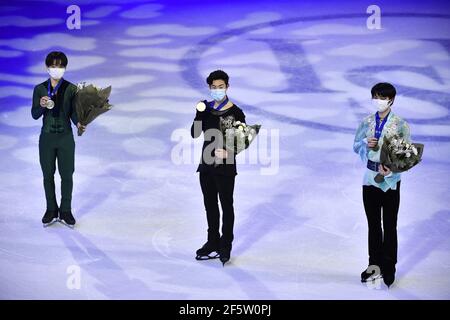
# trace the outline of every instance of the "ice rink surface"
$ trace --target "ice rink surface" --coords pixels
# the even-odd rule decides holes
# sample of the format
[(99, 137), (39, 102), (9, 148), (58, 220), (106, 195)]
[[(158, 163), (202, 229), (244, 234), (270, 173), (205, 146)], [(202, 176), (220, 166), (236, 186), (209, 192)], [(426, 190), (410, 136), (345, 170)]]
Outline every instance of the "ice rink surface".
[[(379, 1), (382, 29), (367, 29), (367, 1), (300, 1), (227, 1), (223, 2), (129, 1), (97, 1), (78, 1), (82, 15), (81, 30), (67, 30), (66, 1), (15, 1), (0, 7), (0, 181), (0, 299), (430, 299), (450, 299), (450, 210), (449, 206), (450, 140), (450, 11), (447, 1)], [(352, 149), (354, 133), (363, 117), (373, 112), (370, 102), (370, 86), (383, 80), (395, 84), (398, 93), (392, 110), (410, 123), (413, 141), (425, 143), (424, 162), (402, 176), (401, 201), (398, 224), (399, 250), (397, 281), (390, 290), (383, 285), (364, 286), (358, 276), (367, 265), (367, 228), (362, 199), (364, 165)], [(264, 129), (252, 147), (239, 156), (235, 193), (235, 238), (231, 263), (224, 268), (218, 260), (202, 262), (194, 260), (195, 252), (206, 240), (206, 218), (196, 169), (201, 138), (193, 144), (188, 133), (198, 100), (209, 98), (205, 77), (219, 67), (231, 75), (229, 97), (244, 110), (248, 124), (260, 123)], [(113, 110), (97, 119), (80, 138), (76, 136), (76, 169), (74, 177), (73, 211), (78, 223), (73, 231), (59, 224), (44, 229), (40, 221), (46, 207), (38, 151), (38, 141), (41, 122), (33, 120), (30, 113), (33, 86), (48, 78), (43, 62), (48, 51), (63, 50), (70, 58), (65, 78), (74, 83), (84, 81), (102, 86), (112, 85)], [(73, 273), (80, 274), (80, 287), (72, 288)], [(183, 161), (173, 151), (184, 146)], [(55, 174), (58, 195), (60, 180)]]

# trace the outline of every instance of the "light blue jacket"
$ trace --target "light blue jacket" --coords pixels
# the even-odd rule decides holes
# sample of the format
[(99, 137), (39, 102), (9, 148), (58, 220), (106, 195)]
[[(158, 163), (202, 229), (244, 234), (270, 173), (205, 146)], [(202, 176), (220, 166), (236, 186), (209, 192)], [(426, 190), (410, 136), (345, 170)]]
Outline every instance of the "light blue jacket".
[[(367, 164), (367, 159), (376, 162), (380, 162), (381, 147), (385, 136), (389, 138), (395, 135), (401, 135), (409, 143), (411, 142), (409, 126), (406, 121), (396, 115), (391, 111), (382, 132), (379, 142), (379, 147), (377, 151), (373, 151), (367, 147), (367, 138), (374, 137), (375, 135), (375, 124), (376, 126), (375, 114), (367, 116), (360, 124), (356, 132), (353, 147), (355, 153), (359, 154), (364, 164)], [(385, 192), (390, 189), (396, 190), (397, 182), (401, 180), (401, 173), (390, 173), (382, 183), (376, 183), (374, 179), (377, 174), (378, 173), (366, 168), (366, 170), (363, 181), (363, 185), (371, 185), (380, 188)]]

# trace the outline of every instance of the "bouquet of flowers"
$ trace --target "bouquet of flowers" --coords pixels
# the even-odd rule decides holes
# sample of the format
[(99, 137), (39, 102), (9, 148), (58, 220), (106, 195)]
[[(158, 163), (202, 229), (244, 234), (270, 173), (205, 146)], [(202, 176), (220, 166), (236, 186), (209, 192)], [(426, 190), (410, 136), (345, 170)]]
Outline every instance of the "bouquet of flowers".
[[(424, 145), (417, 143), (409, 143), (402, 137), (398, 135), (395, 135), (389, 138), (385, 137), (381, 148), (380, 159), (380, 163), (391, 170), (394, 173), (398, 173), (406, 171), (412, 168), (422, 160)], [(384, 177), (378, 173), (374, 180), (378, 183), (384, 182)]]
[[(75, 107), (77, 114), (79, 122), (84, 126), (90, 123), (101, 114), (106, 112), (111, 109), (112, 105), (108, 101), (111, 91), (111, 86), (102, 89), (92, 84), (87, 85), (83, 82), (77, 85), (78, 88), (74, 100)], [(82, 131), (79, 127), (78, 132), (78, 136), (82, 135)]]
[[(231, 118), (227, 117), (228, 118), (221, 118), (220, 123), (220, 129), (223, 135), (224, 142), (224, 146), (227, 151), (237, 154), (244, 150), (248, 148), (251, 143), (255, 138), (259, 132), (261, 125), (248, 125), (244, 123), (239, 121), (235, 121)], [(216, 166), (218, 165), (216, 162)]]

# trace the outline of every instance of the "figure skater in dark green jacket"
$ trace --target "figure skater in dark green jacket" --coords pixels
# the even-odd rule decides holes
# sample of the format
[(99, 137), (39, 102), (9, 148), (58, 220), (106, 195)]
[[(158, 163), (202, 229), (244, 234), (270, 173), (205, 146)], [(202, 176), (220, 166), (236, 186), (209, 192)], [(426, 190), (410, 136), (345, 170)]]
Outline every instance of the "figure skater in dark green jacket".
[[(39, 139), (39, 157), (42, 170), (47, 209), (42, 219), (43, 226), (49, 226), (58, 220), (68, 226), (73, 228), (76, 222), (71, 211), (71, 206), (73, 182), (75, 142), (70, 121), (83, 131), (87, 128), (80, 124), (72, 101), (78, 87), (63, 78), (68, 62), (66, 55), (62, 52), (54, 52), (47, 54), (45, 62), (50, 78), (34, 87), (31, 115), (36, 120), (43, 116), (43, 123)], [(54, 176), (56, 168), (56, 159), (58, 164), (58, 169), (61, 179), (61, 201), (59, 209), (56, 201)]]

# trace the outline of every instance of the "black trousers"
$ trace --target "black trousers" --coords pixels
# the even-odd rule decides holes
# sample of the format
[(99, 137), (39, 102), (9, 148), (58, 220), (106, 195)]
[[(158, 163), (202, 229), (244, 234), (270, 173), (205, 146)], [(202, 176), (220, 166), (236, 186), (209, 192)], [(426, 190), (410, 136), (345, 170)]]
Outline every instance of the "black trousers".
[[(200, 183), (202, 191), (207, 218), (208, 228), (208, 240), (225, 248), (231, 248), (232, 242), (234, 238), (233, 232), (234, 220), (233, 195), (235, 180), (235, 176), (216, 175), (208, 173), (200, 172)], [(219, 232), (220, 224), (220, 215), (218, 203), (218, 197), (219, 197), (222, 209), (222, 236), (221, 238)]]
[(363, 186), (363, 201), (368, 223), (369, 234), (368, 235), (369, 259), (369, 265), (378, 265), (382, 272), (395, 272), (395, 265), (397, 262), (397, 251), (398, 247), (397, 236), (397, 221), (400, 199), (400, 182), (398, 182), (396, 190), (390, 189), (386, 192), (374, 186)]
[(73, 188), (73, 174), (75, 169), (74, 164), (75, 146), (75, 142), (72, 134), (44, 133), (46, 132), (40, 134), (39, 143), (39, 155), (40, 163), (43, 174), (43, 180), (47, 206), (47, 210), (57, 210), (58, 206), (56, 201), (54, 176), (56, 169), (56, 161), (58, 165), (58, 169), (61, 179), (61, 202), (60, 207), (61, 211), (70, 211), (71, 209), (72, 194)]

